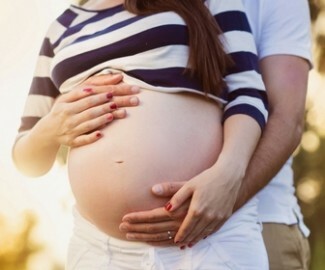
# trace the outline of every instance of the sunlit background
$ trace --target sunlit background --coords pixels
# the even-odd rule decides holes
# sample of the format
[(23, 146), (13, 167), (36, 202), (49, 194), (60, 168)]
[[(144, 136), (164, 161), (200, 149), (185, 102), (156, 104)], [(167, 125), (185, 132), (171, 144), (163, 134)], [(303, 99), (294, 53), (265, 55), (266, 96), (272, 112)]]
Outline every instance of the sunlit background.
[[(68, 184), (64, 166), (58, 165), (47, 175), (39, 179), (30, 179), (23, 176), (16, 171), (11, 160), (11, 147), (16, 134), (25, 100), (31, 80), (36, 59), (43, 36), (49, 24), (68, 4), (68, 0), (1, 0), (0, 19), (0, 122), (1, 126), (0, 131), (0, 270), (64, 270), (64, 261), (68, 242), (72, 227), (71, 208), (73, 201)], [(312, 270), (325, 270), (325, 193), (324, 189), (325, 181), (325, 41), (325, 0), (310, 0), (313, 25), (314, 51), (315, 60), (314, 69), (311, 71), (306, 114), (306, 129), (301, 145), (296, 151), (294, 165), (296, 177), (297, 194), (300, 200), (307, 224), (312, 232), (310, 239), (312, 250)]]

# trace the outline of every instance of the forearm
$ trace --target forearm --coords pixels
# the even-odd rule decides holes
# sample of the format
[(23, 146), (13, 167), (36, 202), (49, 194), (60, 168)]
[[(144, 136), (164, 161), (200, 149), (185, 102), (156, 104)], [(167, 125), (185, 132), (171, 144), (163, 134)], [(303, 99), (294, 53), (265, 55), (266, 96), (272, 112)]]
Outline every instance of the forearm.
[(258, 141), (261, 135), (261, 130), (259, 125), (254, 119), (249, 116), (240, 114), (238, 115), (234, 115), (226, 120), (224, 124), (224, 137), (223, 146), (219, 157), (216, 163), (216, 166), (221, 163), (225, 166), (231, 170), (233, 170), (236, 175), (236, 178), (241, 180), (245, 174), (248, 164), (255, 149)]
[(262, 137), (246, 171), (246, 173), (241, 186), (235, 206), (235, 210), (239, 209), (242, 206), (269, 183), (273, 177), (277, 174), (283, 165), (288, 159), (298, 145), (300, 141), (303, 129), (303, 122), (297, 122), (281, 117), (282, 114), (272, 113), (269, 116), (268, 122)]
[(279, 171), (298, 145), (302, 135), (305, 103), (309, 66), (308, 62), (299, 57), (286, 55), (277, 55), (263, 58), (260, 64), (269, 99), (269, 118), (261, 139), (247, 169), (235, 207), (237, 210), (259, 191), (266, 186)]
[(28, 133), (20, 138), (15, 144), (13, 148), (13, 159), (16, 166), (19, 171), (28, 176), (37, 177), (43, 175), (49, 171), (53, 165), (58, 150), (60, 145), (53, 140), (51, 135), (49, 127), (42, 118)]
[(227, 119), (224, 125), (224, 135), (223, 146), (218, 160), (226, 161), (234, 165), (234, 168), (237, 168), (240, 172), (245, 173), (246, 169), (256, 147), (258, 141), (261, 135), (261, 131), (260, 127), (256, 121), (252, 117), (245, 115), (238, 114), (240, 115), (235, 115)]

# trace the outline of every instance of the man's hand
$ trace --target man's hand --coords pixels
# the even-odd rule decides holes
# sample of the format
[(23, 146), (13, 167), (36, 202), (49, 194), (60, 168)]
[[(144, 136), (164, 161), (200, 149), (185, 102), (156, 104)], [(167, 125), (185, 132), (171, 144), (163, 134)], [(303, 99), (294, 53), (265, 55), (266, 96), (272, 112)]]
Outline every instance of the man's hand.
[[(238, 190), (238, 185), (232, 185), (230, 181), (215, 181), (207, 171), (195, 177), (187, 182), (170, 182), (154, 185), (151, 191), (156, 195), (162, 197), (172, 197), (169, 204), (163, 207), (147, 211), (131, 213), (124, 216), (120, 226), (120, 230), (127, 233), (126, 236), (129, 240), (148, 242), (154, 245), (172, 245), (176, 244), (183, 248), (186, 246), (192, 247), (200, 240), (217, 231), (231, 215)], [(168, 239), (168, 231), (170, 231), (174, 240)], [(217, 190), (220, 192), (211, 192), (211, 190)], [(224, 177), (220, 179), (227, 179), (225, 175)]]
[[(185, 216), (186, 216), (190, 201), (186, 201), (180, 208), (173, 212), (169, 212), (163, 207), (157, 208), (152, 210), (130, 213), (124, 216), (120, 225), (120, 230), (126, 233), (126, 237), (128, 240), (146, 242), (152, 245), (159, 246), (166, 246), (175, 245), (173, 238), (174, 238)], [(167, 182), (165, 183), (157, 184), (152, 187), (153, 194), (157, 196), (169, 198), (173, 196), (186, 182)], [(172, 239), (168, 238), (172, 237)]]

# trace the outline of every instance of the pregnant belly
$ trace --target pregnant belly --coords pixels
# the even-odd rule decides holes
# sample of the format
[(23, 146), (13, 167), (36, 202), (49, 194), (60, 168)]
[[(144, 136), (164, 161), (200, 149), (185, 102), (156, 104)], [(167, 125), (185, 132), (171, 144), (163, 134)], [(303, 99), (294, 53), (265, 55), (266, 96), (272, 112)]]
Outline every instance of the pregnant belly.
[(153, 184), (169, 181), (186, 181), (213, 165), (218, 157), (222, 142), (221, 111), (217, 104), (202, 97), (188, 93), (172, 94), (143, 90), (139, 95), (141, 103), (138, 107), (128, 108), (128, 117), (124, 119), (115, 121), (103, 130), (103, 137), (95, 143), (70, 150), (68, 165), (70, 184), (76, 200), (77, 207), (81, 214), (101, 230), (114, 237), (124, 239), (124, 234), (119, 232), (118, 227), (124, 214), (135, 211), (152, 209), (165, 204), (168, 199), (161, 199), (152, 195), (151, 188)]

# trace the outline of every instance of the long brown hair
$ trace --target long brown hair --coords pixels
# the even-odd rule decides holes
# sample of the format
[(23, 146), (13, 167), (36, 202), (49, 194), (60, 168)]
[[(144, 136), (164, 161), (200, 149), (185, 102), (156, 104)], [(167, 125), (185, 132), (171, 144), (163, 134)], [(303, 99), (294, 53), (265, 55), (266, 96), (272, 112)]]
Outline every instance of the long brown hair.
[(189, 55), (189, 64), (191, 72), (197, 75), (206, 93), (220, 94), (221, 91), (224, 85), (223, 76), (225, 73), (227, 66), (231, 63), (230, 59), (226, 54), (218, 35), (222, 33), (216, 21), (204, 4), (202, 0), (125, 0), (125, 8), (129, 11), (136, 14), (147, 14), (168, 11), (173, 11), (180, 15), (183, 18), (187, 25), (189, 34), (189, 46), (190, 50)]
[(231, 64), (232, 62), (230, 58), (225, 52), (218, 36), (222, 33), (215, 19), (205, 5), (203, 0), (125, 0), (124, 6), (129, 11), (135, 14), (141, 15), (145, 15), (168, 11), (173, 11), (180, 15), (187, 25), (189, 36), (189, 57), (188, 66), (189, 64), (191, 74), (196, 74), (205, 92), (208, 93), (219, 95), (225, 85), (223, 79), (227, 66)]

